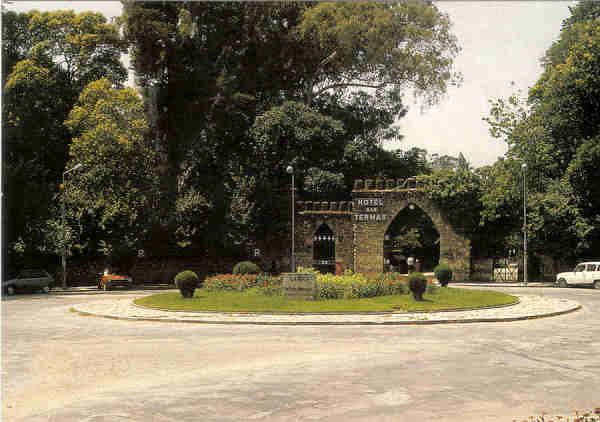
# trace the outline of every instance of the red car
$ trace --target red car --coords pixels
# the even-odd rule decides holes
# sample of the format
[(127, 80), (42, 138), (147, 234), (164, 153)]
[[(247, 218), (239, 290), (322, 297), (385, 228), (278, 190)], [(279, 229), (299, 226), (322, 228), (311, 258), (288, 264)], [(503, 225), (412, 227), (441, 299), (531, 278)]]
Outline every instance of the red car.
[(111, 289), (116, 286), (130, 287), (133, 285), (133, 281), (132, 277), (125, 275), (117, 274), (113, 273), (108, 270), (103, 271), (105, 272), (99, 275), (98, 288), (107, 291)]

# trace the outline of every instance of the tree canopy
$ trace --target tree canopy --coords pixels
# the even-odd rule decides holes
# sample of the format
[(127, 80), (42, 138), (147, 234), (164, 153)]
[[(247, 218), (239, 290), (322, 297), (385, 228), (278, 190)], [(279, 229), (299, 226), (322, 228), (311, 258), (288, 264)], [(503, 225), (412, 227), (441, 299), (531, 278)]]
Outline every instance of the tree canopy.
[[(51, 12), (3, 13), (3, 79), (5, 97), (3, 137), (8, 155), (5, 166), (8, 213), (12, 223), (8, 241), (14, 250), (34, 249), (57, 250), (66, 244), (81, 253), (118, 256), (152, 244), (155, 254), (181, 253), (186, 248), (218, 249), (226, 247), (243, 248), (261, 241), (278, 252), (288, 218), (289, 178), (284, 168), (293, 164), (300, 194), (348, 196), (354, 178), (377, 175), (405, 177), (429, 171), (420, 151), (385, 151), (383, 142), (403, 138), (395, 122), (408, 112), (402, 99), (412, 93), (431, 106), (461, 77), (451, 67), (459, 49), (448, 18), (433, 3), (416, 1), (367, 3), (138, 2), (125, 1), (119, 29), (97, 13)], [(118, 59), (129, 50), (138, 91), (122, 88), (128, 74)], [(59, 189), (61, 173), (79, 163), (84, 169), (68, 174), (66, 185)], [(62, 225), (60, 206), (65, 204), (67, 224)]]
[(6, 226), (6, 240), (9, 252), (16, 249), (34, 254), (43, 241), (45, 220), (50, 218), (59, 184), (67, 161), (70, 135), (63, 123), (80, 93), (89, 82), (105, 77), (117, 85), (126, 79), (126, 71), (120, 62), (120, 54), (126, 50), (116, 25), (109, 24), (101, 14), (89, 12), (77, 14), (72, 11), (18, 13), (2, 10), (3, 125), (2, 134), (5, 154), (3, 158), (5, 217), (11, 223)]
[(149, 137), (143, 102), (133, 89), (115, 89), (106, 78), (89, 84), (80, 95), (65, 124), (73, 134), (73, 139), (69, 152), (70, 157), (69, 166), (83, 165), (83, 170), (70, 174), (70, 181), (64, 187), (63, 201), (67, 202), (71, 222), (76, 228), (84, 225), (78, 234), (77, 244), (82, 248), (87, 247), (92, 251), (99, 249), (109, 256), (119, 254), (119, 250), (136, 251), (144, 247), (156, 216), (153, 212), (158, 200), (157, 158)]
[[(568, 259), (587, 254), (593, 254), (593, 248), (600, 245), (600, 233), (597, 227), (600, 221), (597, 179), (600, 174), (598, 170), (598, 144), (600, 133), (600, 72), (600, 27), (598, 23), (600, 8), (597, 2), (583, 1), (571, 8), (571, 16), (563, 22), (559, 38), (547, 51), (542, 60), (544, 71), (525, 99), (517, 93), (506, 100), (493, 101), (489, 122), (492, 135), (505, 139), (509, 146), (506, 162), (498, 162), (488, 174), (508, 189), (496, 188), (485, 193), (486, 219), (502, 213), (502, 209), (518, 209), (519, 196), (514, 191), (522, 182), (523, 177), (527, 178), (528, 193), (527, 197), (528, 219), (527, 229), (533, 248), (545, 254)], [(509, 212), (512, 217), (514, 230), (519, 230), (520, 218)], [(527, 163), (527, 170), (524, 176), (520, 166)]]
[(228, 227), (236, 226), (231, 208), (234, 198), (240, 199), (236, 184), (244, 174), (255, 179), (243, 189), (246, 201), (262, 205), (254, 208), (255, 222), (265, 230), (270, 226), (277, 230), (287, 217), (284, 213), (273, 211), (285, 203), (285, 167), (291, 163), (298, 171), (300, 188), (308, 168), (345, 174), (346, 193), (359, 166), (371, 166), (376, 159), (386, 163), (384, 170), (409, 173), (417, 166), (411, 156), (384, 152), (382, 141), (401, 137), (394, 122), (407, 112), (401, 98), (411, 91), (432, 105), (450, 85), (460, 83), (460, 76), (452, 70), (452, 63), (459, 50), (457, 40), (451, 33), (449, 19), (432, 4), (418, 1), (393, 3), (193, 3), (126, 2), (123, 20), (126, 39), (130, 42), (137, 80), (145, 89), (145, 98), (150, 107), (149, 119), (168, 167), (163, 170), (161, 190), (168, 192), (161, 206), (164, 215), (171, 215), (169, 221), (175, 222), (173, 206), (178, 195), (178, 182), (184, 179), (211, 203), (211, 231), (204, 236), (226, 240)]

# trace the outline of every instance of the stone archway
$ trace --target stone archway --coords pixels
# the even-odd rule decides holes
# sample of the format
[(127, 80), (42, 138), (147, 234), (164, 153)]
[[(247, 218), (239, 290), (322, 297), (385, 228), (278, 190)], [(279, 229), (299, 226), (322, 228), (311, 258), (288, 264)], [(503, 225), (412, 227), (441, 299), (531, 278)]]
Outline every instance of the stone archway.
[(453, 226), (434, 203), (428, 199), (415, 179), (378, 179), (356, 180), (352, 195), (353, 199), (352, 214), (352, 219), (354, 226), (354, 271), (359, 272), (382, 272), (385, 264), (383, 252), (384, 236), (391, 222), (395, 216), (411, 203), (417, 206), (428, 215), (439, 234), (440, 262), (448, 263), (452, 268), (454, 275), (453, 280), (468, 280), (470, 273), (470, 241), (466, 236), (462, 228)]
[(392, 271), (403, 273), (408, 273), (408, 258), (412, 257), (416, 260), (415, 267), (417, 271), (426, 272), (431, 272), (439, 262), (440, 254), (439, 245), (440, 235), (435, 225), (428, 215), (412, 201), (392, 218), (384, 236), (384, 272)]

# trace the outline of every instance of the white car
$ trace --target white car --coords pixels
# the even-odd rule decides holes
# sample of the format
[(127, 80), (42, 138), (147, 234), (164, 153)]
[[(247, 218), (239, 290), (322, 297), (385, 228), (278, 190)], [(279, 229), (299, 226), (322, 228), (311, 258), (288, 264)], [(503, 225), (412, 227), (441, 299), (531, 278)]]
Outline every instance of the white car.
[(578, 264), (572, 272), (568, 272), (558, 273), (556, 277), (556, 284), (560, 287), (567, 287), (573, 285), (590, 285), (597, 289), (600, 289), (600, 262), (585, 262)]

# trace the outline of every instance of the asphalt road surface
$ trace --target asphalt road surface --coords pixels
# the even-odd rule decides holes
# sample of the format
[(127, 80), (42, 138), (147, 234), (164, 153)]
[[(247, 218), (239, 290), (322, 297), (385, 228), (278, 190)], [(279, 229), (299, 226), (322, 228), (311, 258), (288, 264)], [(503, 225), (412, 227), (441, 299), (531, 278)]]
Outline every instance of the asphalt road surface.
[(68, 311), (73, 304), (124, 295), (138, 296), (152, 292), (115, 292), (87, 294), (34, 294), (13, 296), (2, 300), (2, 421), (176, 422), (183, 421), (463, 421), (520, 421), (541, 412), (572, 415), (575, 411), (600, 407), (600, 291), (582, 288), (503, 288), (510, 293), (544, 295), (575, 300), (584, 306), (583, 310), (562, 316), (529, 321), (417, 326), (283, 326), (215, 325), (113, 320), (76, 314)]

